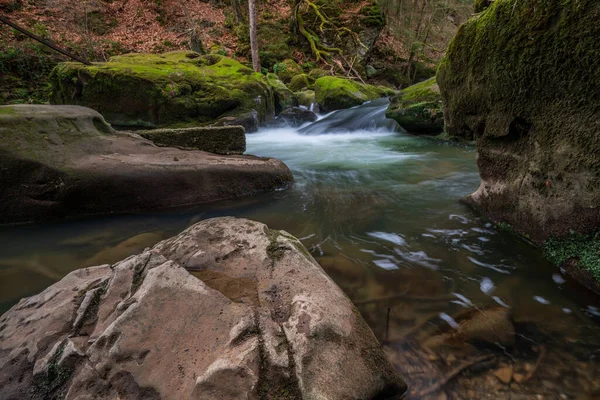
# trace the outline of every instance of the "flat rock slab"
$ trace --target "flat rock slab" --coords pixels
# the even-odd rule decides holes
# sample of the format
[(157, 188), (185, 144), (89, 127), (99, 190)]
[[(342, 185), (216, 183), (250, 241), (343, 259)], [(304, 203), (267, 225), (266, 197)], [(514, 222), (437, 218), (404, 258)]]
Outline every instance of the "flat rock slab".
[(23, 300), (0, 318), (0, 399), (49, 398), (82, 399), (100, 398), (161, 399), (318, 399), (328, 400), (400, 398), (407, 387), (387, 361), (379, 344), (352, 303), (320, 267), (298, 240), (283, 231), (275, 231), (258, 222), (228, 217), (204, 221), (140, 254), (115, 264), (86, 268), (73, 272), (38, 295)]
[(96, 111), (78, 106), (17, 105), (0, 107), (0, 223), (33, 221), (68, 216), (124, 212), (191, 205), (238, 197), (286, 187), (294, 180), (287, 166), (280, 160), (250, 156), (224, 156), (203, 152), (159, 147), (135, 134), (114, 131)]
[(141, 131), (135, 132), (145, 138), (150, 140), (159, 146), (176, 147), (186, 149), (195, 149), (222, 155), (243, 154), (246, 149), (245, 127), (238, 125), (232, 126), (217, 126), (195, 127), (176, 129), (160, 129)]

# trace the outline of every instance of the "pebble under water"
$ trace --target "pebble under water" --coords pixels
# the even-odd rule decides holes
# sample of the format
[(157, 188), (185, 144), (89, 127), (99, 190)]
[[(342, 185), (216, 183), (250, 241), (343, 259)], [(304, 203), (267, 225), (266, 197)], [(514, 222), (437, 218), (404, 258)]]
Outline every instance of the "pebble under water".
[[(529, 399), (600, 398), (600, 303), (597, 297), (564, 276), (558, 268), (548, 263), (538, 249), (496, 226), (457, 201), (477, 189), (479, 182), (474, 147), (449, 143), (426, 137), (415, 137), (399, 131), (384, 115), (386, 102), (380, 101), (329, 115), (302, 129), (283, 128), (267, 129), (247, 136), (249, 154), (280, 158), (292, 169), (297, 183), (288, 190), (183, 210), (104, 217), (0, 228), (0, 313), (5, 311), (23, 297), (37, 293), (76, 268), (118, 261), (207, 218), (229, 215), (257, 220), (274, 229), (283, 229), (299, 238), (331, 277), (355, 303), (409, 386), (409, 398)], [(513, 342), (504, 340), (508, 329), (514, 329)], [(501, 319), (510, 313), (513, 322), (507, 322)]]

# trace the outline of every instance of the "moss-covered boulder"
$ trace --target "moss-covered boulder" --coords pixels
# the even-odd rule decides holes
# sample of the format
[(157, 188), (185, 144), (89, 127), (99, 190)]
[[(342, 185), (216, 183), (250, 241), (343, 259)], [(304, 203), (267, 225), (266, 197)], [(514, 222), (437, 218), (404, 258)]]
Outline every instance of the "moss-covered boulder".
[(274, 65), (273, 69), (277, 76), (286, 84), (290, 82), (293, 77), (299, 74), (303, 73), (303, 68), (294, 61), (295, 60), (287, 59), (283, 61)]
[(435, 77), (411, 86), (401, 91), (398, 95), (393, 97), (386, 113), (386, 117), (396, 120), (402, 128), (409, 132), (417, 134), (433, 134), (443, 132), (444, 126), (441, 95)]
[(316, 104), (316, 98), (314, 90), (304, 90), (296, 93), (298, 100), (299, 105), (304, 106), (310, 109), (313, 104)]
[(278, 78), (276, 74), (271, 73), (267, 75), (267, 79), (273, 90), (274, 98), (274, 103), (275, 113), (278, 114), (282, 111), (291, 107), (298, 105), (298, 100), (295, 94)]
[(323, 69), (318, 68), (314, 68), (309, 72), (309, 76), (310, 76), (315, 79), (318, 79), (325, 76), (329, 76), (333, 75), (328, 71)]
[(88, 106), (102, 113), (107, 120), (114, 125), (155, 127), (179, 124), (209, 122), (226, 115), (239, 115), (256, 109), (261, 123), (270, 120), (274, 113), (274, 101), (272, 87), (264, 76), (234, 60), (214, 54), (202, 56), (194, 52), (177, 51), (160, 55), (148, 54), (131, 54), (113, 57), (107, 62), (88, 66), (78, 63), (62, 63), (55, 68), (50, 77), (52, 88), (51, 103), (56, 104), (68, 104)]
[(317, 79), (314, 85), (315, 97), (321, 111), (328, 112), (340, 109), (348, 108), (359, 105), (367, 101), (386, 96), (389, 94), (386, 90), (372, 85), (362, 84), (358, 82), (343, 78), (327, 76)]
[[(440, 66), (437, 77), (443, 100), (448, 135), (477, 140), (479, 169), (482, 181), (479, 190), (469, 197), (468, 201), (493, 219), (510, 224), (517, 233), (529, 236), (536, 244), (552, 244), (552, 259), (559, 265), (576, 259), (580, 266), (593, 272), (600, 282), (600, 257), (585, 256), (582, 249), (599, 248), (583, 244), (587, 240), (599, 240), (596, 234), (600, 227), (600, 60), (600, 23), (600, 2), (593, 0), (563, 2), (558, 0), (495, 0), (490, 7), (461, 26)], [(573, 243), (581, 243), (579, 251)]]
[(304, 89), (311, 89), (314, 87), (315, 79), (307, 74), (300, 74), (295, 76), (294, 76), (288, 85), (289, 89), (295, 92), (300, 91)]

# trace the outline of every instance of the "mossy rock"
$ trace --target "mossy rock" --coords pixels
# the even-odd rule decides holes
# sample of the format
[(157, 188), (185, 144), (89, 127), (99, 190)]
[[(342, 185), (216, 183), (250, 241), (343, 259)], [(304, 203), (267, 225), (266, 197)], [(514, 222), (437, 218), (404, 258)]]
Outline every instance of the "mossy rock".
[[(566, 2), (555, 0), (495, 0), (489, 7), (460, 27), (439, 67), (437, 78), (443, 100), (446, 129), (451, 136), (477, 140), (479, 170), (482, 182), (479, 190), (467, 198), (468, 202), (494, 220), (509, 223), (519, 235), (527, 236), (539, 246), (551, 239), (556, 244), (575, 235), (592, 235), (600, 226), (600, 65), (598, 60), (600, 29), (600, 2), (593, 0)], [(561, 264), (566, 261), (552, 255), (553, 262)], [(574, 253), (556, 251), (555, 254), (568, 254), (572, 258)]]
[(273, 89), (265, 77), (234, 60), (218, 55), (202, 55), (189, 51), (179, 51), (162, 54), (131, 54), (113, 57), (107, 62), (88, 66), (78, 63), (61, 63), (53, 71), (50, 77), (52, 87), (51, 102), (55, 104), (70, 104), (87, 106), (100, 112), (112, 124), (121, 126), (162, 127), (175, 124), (211, 122), (224, 115), (240, 114), (256, 110), (262, 123), (270, 120), (274, 113)]
[(303, 89), (312, 89), (314, 86), (315, 80), (316, 79), (306, 74), (301, 74), (294, 76), (288, 85), (289, 89), (295, 92), (301, 91)]
[(303, 72), (302, 68), (293, 60), (287, 59), (279, 63), (275, 64), (273, 67), (274, 72), (280, 79), (282, 81), (287, 84), (291, 81), (293, 77), (299, 74), (302, 74)]
[(318, 79), (325, 76), (331, 76), (331, 74), (329, 71), (322, 69), (318, 68), (314, 68), (316, 69), (312, 69), (309, 73), (309, 77), (310, 76), (315, 79)]
[(361, 104), (367, 101), (386, 96), (387, 94), (380, 88), (375, 86), (364, 84), (354, 81), (348, 79), (328, 76), (317, 79), (314, 85), (316, 101), (322, 111), (326, 112), (353, 107)]
[(435, 77), (434, 77), (404, 89), (397, 96), (393, 97), (386, 113), (386, 117), (397, 121), (400, 126), (409, 132), (417, 134), (437, 134), (443, 132), (444, 126), (441, 95)]
[(314, 90), (302, 90), (304, 91), (297, 92), (296, 95), (297, 96), (299, 105), (304, 106), (310, 109), (312, 105), (316, 103), (316, 99)]
[(492, 4), (494, 0), (475, 0), (474, 3), (474, 12), (477, 13), (483, 12), (485, 10)]
[(273, 90), (274, 98), (275, 113), (278, 114), (284, 110), (298, 105), (298, 100), (295, 94), (280, 80), (276, 74), (271, 73), (267, 74), (267, 79)]

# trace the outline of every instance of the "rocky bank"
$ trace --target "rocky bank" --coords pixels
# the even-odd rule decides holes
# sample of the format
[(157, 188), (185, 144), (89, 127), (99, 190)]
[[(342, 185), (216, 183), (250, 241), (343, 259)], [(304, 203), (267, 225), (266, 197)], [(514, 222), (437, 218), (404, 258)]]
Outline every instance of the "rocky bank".
[(24, 299), (0, 318), (0, 397), (4, 399), (48, 398), (207, 399), (385, 399), (403, 395), (406, 387), (384, 356), (383, 350), (353, 304), (324, 272), (299, 241), (285, 232), (272, 230), (260, 223), (227, 217), (204, 221), (140, 254), (113, 265), (103, 265), (77, 270), (36, 296)]
[(478, 8), (481, 12), (460, 28), (439, 68), (437, 79), (443, 99), (446, 128), (449, 135), (477, 141), (481, 187), (466, 200), (488, 216), (542, 246), (551, 260), (571, 270), (589, 287), (600, 291), (600, 242), (598, 232), (600, 225), (600, 71), (599, 46), (600, 28), (600, 2), (588, 0), (567, 3), (556, 0), (497, 0)]
[[(0, 107), (0, 216), (0, 223), (35, 221), (60, 217), (135, 211), (198, 204), (243, 196), (287, 187), (293, 180), (293, 175), (281, 160), (240, 155), (225, 156), (199, 151), (189, 151), (167, 147), (160, 147), (136, 134), (114, 131), (96, 111), (78, 106), (16, 105)], [(240, 147), (236, 141), (223, 145)]]

